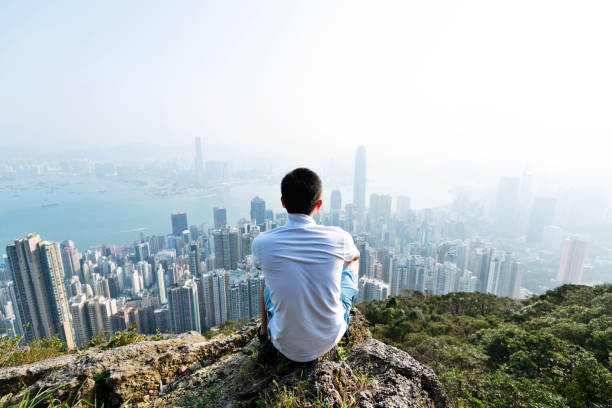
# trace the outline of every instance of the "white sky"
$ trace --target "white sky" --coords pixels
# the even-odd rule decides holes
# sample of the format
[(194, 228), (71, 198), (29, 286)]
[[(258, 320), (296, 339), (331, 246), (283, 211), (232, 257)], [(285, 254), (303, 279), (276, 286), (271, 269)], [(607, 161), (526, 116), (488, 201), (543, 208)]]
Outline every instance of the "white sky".
[(369, 167), (391, 171), (406, 162), (453, 163), (453, 168), (476, 163), (504, 172), (518, 172), (527, 161), (567, 178), (588, 177), (601, 183), (612, 176), (610, 157), (612, 146), (612, 3), (608, 1), (371, 1), (168, 2), (164, 1), (46, 2), (4, 0), (0, 4), (0, 146), (61, 144), (84, 147), (144, 142), (160, 145), (191, 144), (195, 135), (202, 136), (204, 143), (225, 144), (239, 150), (276, 152), (298, 158), (341, 155), (344, 162), (351, 162), (357, 144), (368, 145)]

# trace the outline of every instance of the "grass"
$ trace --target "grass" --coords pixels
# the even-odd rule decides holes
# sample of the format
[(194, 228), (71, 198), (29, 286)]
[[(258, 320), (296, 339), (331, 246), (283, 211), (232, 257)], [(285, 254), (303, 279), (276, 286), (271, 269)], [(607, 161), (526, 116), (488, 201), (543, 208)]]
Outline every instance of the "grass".
[[(65, 401), (61, 401), (54, 396), (56, 392), (68, 384), (63, 384), (56, 387), (43, 390), (39, 390), (36, 394), (32, 395), (31, 391), (25, 392), (20, 401), (12, 401), (11, 403), (12, 394), (7, 394), (0, 398), (0, 408), (38, 408), (47, 407), (60, 408), (93, 407), (99, 407), (99, 405), (94, 401), (93, 403), (83, 399), (70, 398)], [(129, 404), (129, 400), (122, 404), (120, 408), (127, 408)], [(104, 404), (103, 404), (99, 408), (104, 408)]]
[(221, 392), (220, 390), (212, 387), (209, 387), (204, 390), (202, 395), (197, 402), (193, 402), (188, 400), (186, 396), (184, 399), (184, 408), (206, 408), (213, 402), (217, 399)]
[(28, 343), (24, 346), (19, 346), (23, 339), (20, 335), (13, 338), (9, 336), (0, 337), (0, 368), (12, 367), (27, 364), (62, 355), (67, 354), (65, 343), (57, 335), (51, 338), (36, 339)]

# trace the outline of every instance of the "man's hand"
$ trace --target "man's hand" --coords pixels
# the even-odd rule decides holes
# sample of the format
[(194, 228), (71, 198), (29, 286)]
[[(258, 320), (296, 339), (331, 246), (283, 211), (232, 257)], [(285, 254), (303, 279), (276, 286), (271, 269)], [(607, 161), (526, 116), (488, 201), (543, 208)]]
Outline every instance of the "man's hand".
[(350, 261), (345, 261), (344, 264), (346, 266), (352, 266), (358, 261), (360, 257), (360, 253), (358, 251), (354, 258)]

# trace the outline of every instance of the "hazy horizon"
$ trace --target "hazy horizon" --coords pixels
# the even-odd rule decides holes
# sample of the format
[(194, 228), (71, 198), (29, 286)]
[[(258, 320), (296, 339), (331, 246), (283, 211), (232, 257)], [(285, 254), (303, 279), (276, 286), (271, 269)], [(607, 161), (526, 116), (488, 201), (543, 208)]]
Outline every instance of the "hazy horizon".
[(271, 1), (256, 4), (196, 2), (148, 2), (88, 4), (70, 1), (56, 3), (7, 1), (0, 4), (0, 88), (0, 137), (5, 151), (17, 148), (103, 150), (125, 145), (192, 146), (194, 136), (202, 136), (204, 145), (215, 145), (242, 157), (280, 158), (291, 162), (332, 160), (350, 165), (356, 145), (368, 145), (369, 161), (389, 171), (415, 172), (409, 163), (422, 162), (424, 172), (449, 166), (449, 178), (458, 173), (476, 174), (478, 168), (489, 175), (518, 175), (529, 162), (537, 173), (570, 183), (600, 184), (612, 175), (608, 159), (612, 143), (612, 98), (612, 56), (605, 52), (612, 30), (606, 18), (612, 6), (604, 1), (578, 5), (567, 2), (514, 2), (505, 6), (488, 2), (438, 2), (425, 4), (348, 2), (290, 3)]

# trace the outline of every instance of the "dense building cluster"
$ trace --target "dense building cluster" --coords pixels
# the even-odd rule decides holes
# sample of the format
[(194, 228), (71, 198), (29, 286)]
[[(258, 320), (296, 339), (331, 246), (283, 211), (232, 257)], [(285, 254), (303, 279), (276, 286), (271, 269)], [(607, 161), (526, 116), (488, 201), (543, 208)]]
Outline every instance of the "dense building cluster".
[[(287, 214), (273, 214), (262, 197), (253, 197), (249, 217), (229, 226), (226, 208), (212, 208), (214, 226), (189, 224), (186, 213), (171, 214), (169, 235), (142, 236), (131, 245), (101, 246), (79, 251), (71, 240), (56, 243), (45, 241), (37, 234), (31, 234), (8, 245), (6, 264), (0, 267), (0, 317), (12, 335), (22, 335), (28, 340), (59, 334), (71, 348), (86, 346), (93, 336), (134, 326), (142, 333), (198, 331), (204, 332), (229, 320), (248, 319), (260, 315), (260, 296), (263, 278), (251, 261), (251, 244), (258, 234), (284, 224)], [(387, 194), (370, 194), (366, 201), (366, 149), (360, 146), (356, 152), (353, 202), (342, 206), (341, 190), (332, 190), (330, 202), (314, 218), (319, 223), (343, 228), (351, 233), (360, 252), (357, 302), (377, 300), (411, 291), (442, 295), (451, 292), (483, 292), (514, 298), (522, 296), (521, 283), (525, 268), (517, 253), (501, 249), (474, 233), (471, 207), (413, 210), (408, 196), (393, 197)], [(557, 276), (558, 281), (580, 282), (586, 251), (586, 242), (577, 236), (567, 237), (551, 222), (555, 199), (536, 197), (528, 214), (522, 204), (530, 201), (530, 177), (526, 175), (522, 178), (504, 178), (500, 181), (497, 204), (491, 214), (491, 226), (499, 237), (514, 237), (522, 229), (527, 241), (542, 242), (552, 241), (563, 248)], [(202, 162), (200, 141), (196, 141), (195, 177), (200, 182), (211, 173)]]

